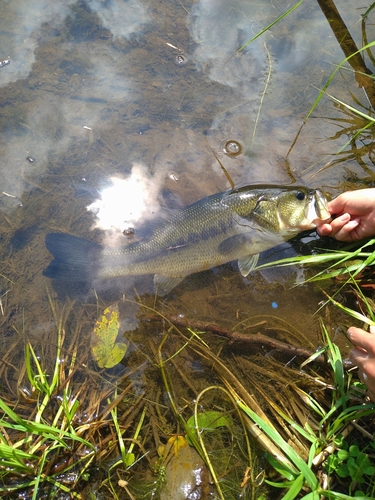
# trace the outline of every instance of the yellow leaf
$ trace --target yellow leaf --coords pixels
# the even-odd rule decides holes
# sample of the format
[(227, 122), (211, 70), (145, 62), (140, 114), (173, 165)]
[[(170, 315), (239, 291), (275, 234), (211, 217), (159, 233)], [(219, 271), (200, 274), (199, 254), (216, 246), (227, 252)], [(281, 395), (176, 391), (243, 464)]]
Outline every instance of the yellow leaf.
[(128, 346), (124, 343), (116, 343), (120, 325), (118, 309), (116, 304), (105, 309), (101, 318), (96, 323), (93, 336), (93, 341), (92, 352), (100, 368), (111, 368), (120, 362), (124, 356)]

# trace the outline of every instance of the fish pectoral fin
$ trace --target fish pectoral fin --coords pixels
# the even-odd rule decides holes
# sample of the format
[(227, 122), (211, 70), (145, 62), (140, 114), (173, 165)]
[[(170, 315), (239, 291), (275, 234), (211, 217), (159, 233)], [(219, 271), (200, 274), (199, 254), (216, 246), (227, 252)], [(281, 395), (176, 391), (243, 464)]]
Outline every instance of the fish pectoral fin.
[(158, 274), (154, 274), (154, 284), (156, 293), (160, 296), (164, 296), (171, 292), (172, 290), (182, 282), (185, 277), (186, 276), (178, 277), (166, 276)]
[[(254, 234), (250, 233), (241, 233), (228, 238), (220, 243), (218, 247), (219, 253), (223, 255), (232, 255), (233, 259), (238, 255), (244, 254), (247, 248), (249, 252), (252, 248), (256, 252), (259, 246), (254, 237)], [(238, 264), (241, 274), (245, 277), (256, 267), (259, 257), (259, 253), (256, 253), (238, 259)]]
[(250, 273), (256, 266), (259, 258), (259, 254), (254, 254), (244, 258), (238, 259), (238, 266), (242, 276), (247, 277)]
[(243, 247), (248, 245), (252, 238), (248, 234), (244, 233), (242, 234), (238, 234), (230, 237), (226, 239), (219, 244), (218, 249), (219, 253), (223, 255), (228, 255), (234, 253), (239, 253), (243, 248)]

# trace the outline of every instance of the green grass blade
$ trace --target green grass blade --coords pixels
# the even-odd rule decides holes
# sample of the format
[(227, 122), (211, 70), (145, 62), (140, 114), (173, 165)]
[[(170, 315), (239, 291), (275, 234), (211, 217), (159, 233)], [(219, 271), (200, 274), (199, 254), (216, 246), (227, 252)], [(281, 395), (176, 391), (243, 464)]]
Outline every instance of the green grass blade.
[(369, 318), (368, 318), (362, 314), (347, 307), (338, 302), (328, 295), (326, 294), (329, 300), (330, 301), (337, 307), (346, 313), (354, 318), (371, 326), (375, 326), (375, 322)]
[(249, 45), (249, 44), (255, 40), (271, 28), (294, 10), (300, 5), (302, 4), (303, 0), (301, 0), (298, 2), (289, 9), (275, 20), (249, 40), (238, 49), (237, 52), (239, 52)]
[(320, 92), (318, 96), (313, 105), (309, 111), (305, 119), (306, 120), (309, 118), (325, 93), (326, 90), (329, 86), (336, 74), (347, 61), (348, 61), (354, 56), (358, 54), (363, 51), (368, 49), (375, 45), (375, 41), (364, 46), (360, 49), (349, 56), (342, 60), (334, 71), (330, 76), (323, 88)]
[[(334, 500), (374, 500), (370, 497), (366, 496), (358, 496), (356, 495), (355, 497), (351, 496), (338, 492), (327, 490), (319, 490), (320, 495), (321, 495), (326, 498), (328, 498)], [(304, 500), (306, 500), (307, 497), (304, 497)]]
[(284, 495), (283, 500), (294, 500), (300, 492), (303, 486), (304, 482), (305, 479), (303, 474), (300, 474), (295, 480), (290, 487), (287, 493)]
[(367, 17), (369, 13), (373, 10), (375, 6), (375, 2), (371, 4), (362, 16), (363, 19)]
[(316, 477), (312, 470), (307, 465), (305, 462), (298, 454), (282, 437), (279, 433), (265, 422), (254, 412), (241, 401), (237, 401), (238, 405), (267, 435), (288, 457), (290, 459), (305, 478), (311, 490), (315, 490), (318, 486), (318, 482)]
[(368, 120), (373, 124), (375, 123), (375, 118), (372, 117), (362, 112), (346, 103), (340, 100), (328, 93), (326, 93), (326, 95), (336, 102), (345, 107), (351, 111), (359, 116)]

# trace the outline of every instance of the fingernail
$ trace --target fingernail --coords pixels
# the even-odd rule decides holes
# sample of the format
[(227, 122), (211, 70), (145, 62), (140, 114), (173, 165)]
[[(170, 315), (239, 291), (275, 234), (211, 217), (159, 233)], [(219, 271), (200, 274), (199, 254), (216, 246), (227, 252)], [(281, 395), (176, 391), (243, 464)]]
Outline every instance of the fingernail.
[(338, 218), (341, 222), (345, 222), (350, 220), (351, 216), (349, 215), (351, 214), (345, 213), (338, 217)]
[(352, 226), (358, 226), (360, 224), (360, 220), (359, 218), (355, 218), (350, 221)]

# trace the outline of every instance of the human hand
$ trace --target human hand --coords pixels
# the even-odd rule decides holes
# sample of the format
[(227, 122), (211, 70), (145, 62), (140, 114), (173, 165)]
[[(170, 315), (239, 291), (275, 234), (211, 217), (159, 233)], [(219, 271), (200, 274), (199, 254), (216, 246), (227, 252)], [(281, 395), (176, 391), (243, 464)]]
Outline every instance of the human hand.
[(329, 223), (323, 224), (316, 229), (321, 236), (331, 236), (336, 238), (337, 240), (351, 242), (375, 235), (375, 188), (349, 191), (339, 195), (339, 196), (327, 204), (331, 214), (337, 216)]
[(353, 364), (358, 365), (358, 374), (361, 381), (367, 386), (370, 399), (375, 402), (375, 327), (370, 326), (370, 333), (369, 333), (359, 328), (351, 327), (348, 330), (348, 336), (355, 346), (349, 353), (349, 357)]

